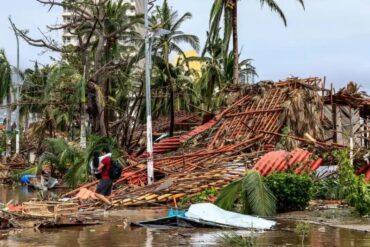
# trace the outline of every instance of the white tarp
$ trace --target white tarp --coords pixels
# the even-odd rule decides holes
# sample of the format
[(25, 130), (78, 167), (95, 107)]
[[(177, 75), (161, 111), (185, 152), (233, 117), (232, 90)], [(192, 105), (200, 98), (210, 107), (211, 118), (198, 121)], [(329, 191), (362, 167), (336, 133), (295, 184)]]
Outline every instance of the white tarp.
[(196, 220), (200, 220), (231, 226), (238, 228), (251, 228), (263, 230), (265, 229), (269, 229), (277, 223), (274, 221), (267, 220), (260, 218), (241, 214), (224, 210), (211, 203), (200, 203), (191, 205), (189, 209), (186, 213), (186, 217), (191, 218)]

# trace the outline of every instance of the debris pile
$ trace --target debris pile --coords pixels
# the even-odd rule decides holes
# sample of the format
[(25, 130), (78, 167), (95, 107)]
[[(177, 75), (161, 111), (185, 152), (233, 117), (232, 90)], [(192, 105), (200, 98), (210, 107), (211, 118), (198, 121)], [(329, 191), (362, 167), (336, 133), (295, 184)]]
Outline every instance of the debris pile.
[(9, 181), (10, 172), (15, 171), (19, 171), (26, 168), (27, 166), (26, 162), (22, 157), (18, 155), (14, 155), (14, 156), (7, 157), (6, 160), (0, 161), (0, 183), (3, 184)]
[[(358, 106), (351, 104), (343, 105), (343, 98), (348, 99), (348, 95), (344, 96), (325, 89), (323, 80), (317, 78), (299, 79), (295, 78), (276, 83), (264, 82), (250, 86), (242, 90), (236, 101), (213, 118), (198, 126), (200, 119), (185, 115), (181, 121), (193, 121), (195, 127), (187, 132), (182, 132), (175, 136), (163, 139), (154, 145), (155, 158), (154, 163), (156, 181), (153, 185), (147, 186), (146, 153), (137, 153), (130, 157), (130, 166), (125, 168), (120, 179), (115, 182), (114, 193), (110, 198), (115, 206), (132, 206), (170, 202), (186, 196), (192, 197), (204, 190), (211, 188), (219, 189), (243, 176), (247, 169), (256, 169), (266, 176), (274, 172), (291, 171), (297, 174), (316, 171), (324, 161), (314, 151), (319, 149), (324, 150), (332, 150), (339, 147), (347, 147), (347, 142), (338, 142), (338, 128), (356, 129), (366, 131), (357, 131), (358, 145), (368, 146), (370, 106), (370, 101), (363, 99)], [(282, 132), (289, 122), (288, 110), (295, 109), (292, 105), (298, 103), (291, 99), (293, 90), (312, 90), (311, 95), (316, 95), (312, 101), (301, 102), (314, 113), (326, 133), (324, 137), (317, 136), (313, 133), (302, 133), (297, 136), (298, 131), (292, 129), (287, 133)], [(352, 122), (358, 116), (349, 114), (346, 117), (354, 124), (345, 127), (346, 120), (339, 124), (337, 107), (341, 101), (341, 107), (349, 107), (350, 112), (360, 111), (359, 122)], [(277, 148), (282, 139), (293, 139), (300, 148), (293, 148), (291, 152)], [(93, 191), (98, 181), (94, 181), (66, 194), (73, 197), (83, 188)], [(298, 119), (300, 129), (314, 129), (309, 125), (313, 122)], [(370, 167), (365, 172), (370, 179)], [(315, 148), (308, 151), (307, 147)]]

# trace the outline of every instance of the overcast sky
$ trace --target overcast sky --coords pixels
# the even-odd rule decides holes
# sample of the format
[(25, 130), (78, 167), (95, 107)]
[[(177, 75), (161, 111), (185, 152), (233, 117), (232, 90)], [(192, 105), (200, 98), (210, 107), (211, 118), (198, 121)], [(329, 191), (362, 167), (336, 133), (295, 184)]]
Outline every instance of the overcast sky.
[[(370, 0), (306, 0), (306, 11), (302, 9), (296, 0), (276, 0), (284, 11), (288, 20), (288, 24), (286, 28), (277, 15), (271, 12), (267, 7), (261, 8), (258, 0), (241, 0), (239, 4), (239, 41), (243, 58), (253, 58), (260, 80), (275, 80), (284, 79), (291, 75), (303, 77), (314, 76), (327, 76), (327, 82), (333, 82), (338, 88), (351, 80), (358, 82), (370, 93)], [(45, 29), (45, 24), (53, 24), (61, 20), (59, 9), (48, 12), (47, 8), (39, 4), (34, 0), (2, 0), (0, 11), (0, 48), (4, 48), (11, 63), (15, 65), (16, 51), (15, 39), (10, 27), (7, 17), (11, 15), (15, 23), (22, 29), (28, 29), (36, 37), (40, 37), (37, 28)], [(193, 18), (182, 27), (185, 32), (198, 35), (203, 46), (205, 39), (205, 35), (208, 28), (209, 13), (213, 0), (168, 0), (172, 7), (182, 13), (188, 11), (192, 12)], [(21, 45), (21, 68), (32, 67), (32, 61), (37, 60), (44, 64), (50, 61), (49, 57), (58, 55), (48, 53), (44, 54), (43, 50), (28, 46), (22, 40)]]

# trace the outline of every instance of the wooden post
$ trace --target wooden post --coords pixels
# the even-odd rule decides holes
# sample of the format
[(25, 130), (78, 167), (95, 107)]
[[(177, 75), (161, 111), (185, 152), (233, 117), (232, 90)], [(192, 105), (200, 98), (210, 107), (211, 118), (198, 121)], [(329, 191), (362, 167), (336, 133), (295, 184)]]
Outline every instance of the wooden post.
[(337, 141), (337, 110), (336, 104), (334, 104), (333, 99), (333, 83), (331, 83), (330, 97), (332, 109), (332, 113), (333, 129), (333, 142), (336, 143), (337, 143), (338, 139)]
[(321, 120), (322, 122), (324, 118), (325, 102), (325, 92), (326, 80), (326, 76), (324, 76), (322, 83), (322, 103), (321, 116)]

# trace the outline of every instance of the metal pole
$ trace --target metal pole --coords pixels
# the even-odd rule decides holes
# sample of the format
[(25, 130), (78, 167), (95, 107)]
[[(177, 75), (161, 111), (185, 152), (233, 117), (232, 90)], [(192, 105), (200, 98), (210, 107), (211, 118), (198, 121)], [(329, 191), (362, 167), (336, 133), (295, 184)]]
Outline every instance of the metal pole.
[(144, 0), (144, 4), (145, 36), (145, 72), (146, 94), (146, 102), (147, 124), (147, 151), (148, 155), (147, 160), (147, 169), (148, 185), (152, 184), (154, 181), (153, 153), (152, 127), (151, 103), (151, 88), (150, 75), (151, 77), (150, 68), (150, 38), (149, 34), (148, 9), (148, 0)]
[(82, 83), (81, 88), (81, 114), (80, 119), (81, 123), (80, 130), (80, 148), (84, 150), (87, 146), (87, 129), (86, 118), (87, 120), (86, 113), (86, 99), (85, 95), (86, 79), (87, 67), (86, 63), (87, 61), (86, 60), (83, 69), (83, 77), (81, 83)]
[(16, 111), (16, 154), (19, 154), (20, 152), (20, 109), (19, 105), (20, 91), (21, 78), (20, 73), (20, 60), (19, 43), (19, 39), (18, 34), (14, 25), (9, 16), (9, 20), (12, 26), (12, 28), (16, 37), (17, 47), (17, 66), (16, 70), (17, 76), (16, 75), (17, 80), (16, 85), (16, 104), (17, 102)]
[[(20, 108), (19, 104), (20, 94), (20, 85), (17, 85), (16, 88), (16, 100), (17, 104), (16, 111), (16, 154), (19, 154), (20, 152)], [(18, 83), (20, 79), (19, 71), (17, 77), (18, 79)]]

